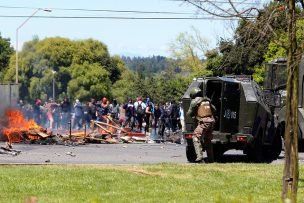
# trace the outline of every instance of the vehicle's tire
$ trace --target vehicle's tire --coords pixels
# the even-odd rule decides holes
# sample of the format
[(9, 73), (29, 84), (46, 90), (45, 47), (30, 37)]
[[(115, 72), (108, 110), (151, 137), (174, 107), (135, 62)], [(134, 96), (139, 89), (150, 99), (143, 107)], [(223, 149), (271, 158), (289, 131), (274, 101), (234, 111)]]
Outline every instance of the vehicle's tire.
[(279, 159), (278, 158), (280, 154), (281, 154), (283, 142), (282, 139), (281, 134), (276, 134), (276, 136), (275, 137), (272, 145), (270, 154), (271, 156), (270, 158), (273, 160)]
[(251, 161), (259, 163), (264, 161), (264, 151), (262, 143), (261, 136), (260, 136), (256, 138), (255, 139), (252, 146), (248, 149), (247, 154), (248, 157)]
[(304, 140), (299, 140), (298, 147), (298, 151), (300, 152), (304, 152)]
[(223, 145), (217, 144), (213, 144), (213, 147), (214, 159), (216, 162), (220, 161), (225, 151), (226, 151)]
[(186, 146), (186, 156), (188, 161), (192, 163), (194, 163), (197, 157), (196, 153), (195, 152), (194, 146)]

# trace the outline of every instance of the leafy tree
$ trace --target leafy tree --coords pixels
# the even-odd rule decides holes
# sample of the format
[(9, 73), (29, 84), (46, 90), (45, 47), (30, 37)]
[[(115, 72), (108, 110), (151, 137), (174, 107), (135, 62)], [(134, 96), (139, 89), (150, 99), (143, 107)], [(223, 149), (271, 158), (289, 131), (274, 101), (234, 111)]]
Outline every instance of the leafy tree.
[(0, 32), (0, 80), (3, 76), (3, 72), (5, 71), (9, 64), (9, 60), (14, 50), (13, 49), (10, 44), (10, 39), (6, 38), (3, 38)]
[(186, 33), (180, 33), (175, 40), (175, 41), (170, 44), (170, 50), (172, 55), (174, 59), (176, 59), (179, 64), (178, 66), (185, 72), (188, 72), (194, 75), (194, 76), (199, 75), (203, 75), (210, 74), (210, 72), (206, 71), (206, 67), (204, 62), (203, 61), (203, 57), (208, 48), (208, 40), (202, 37), (199, 31), (193, 27), (192, 28), (192, 33), (184, 32)]
[[(263, 66), (265, 60), (264, 56), (268, 49), (268, 45), (276, 36), (273, 30), (283, 31), (286, 32), (286, 24), (285, 15), (272, 12), (276, 10), (279, 4), (275, 2), (267, 5), (262, 9), (258, 11), (255, 20), (251, 21), (241, 17), (237, 27), (234, 32), (232, 39), (225, 39), (221, 38), (217, 49), (208, 51), (206, 54), (207, 60), (207, 69), (213, 71), (214, 75), (235, 74), (245, 74), (250, 75), (254, 73), (256, 75), (263, 72), (255, 72), (257, 66)], [(264, 25), (269, 23), (271, 23), (271, 29)], [(276, 19), (271, 19), (272, 15), (276, 15)], [(218, 5), (217, 9), (219, 9)]]
[(265, 73), (265, 66), (261, 65), (262, 66), (257, 66), (254, 68), (254, 72), (252, 76), (255, 81), (260, 85), (262, 85), (264, 81)]
[(101, 67), (99, 63), (90, 64), (86, 61), (83, 65), (75, 64), (70, 67), (71, 71), (71, 79), (68, 84), (68, 94), (73, 98), (77, 98), (81, 100), (88, 100), (93, 97), (94, 98), (110, 97), (110, 93), (109, 91), (111, 83), (108, 71)]
[(208, 51), (207, 51), (205, 55), (207, 57), (206, 62), (206, 69), (212, 71), (213, 75), (219, 76), (224, 74), (221, 68), (222, 56), (217, 49), (213, 49)]
[[(19, 67), (20, 83), (20, 96), (24, 99), (31, 100), (37, 97), (42, 97), (46, 98), (52, 96), (52, 81), (53, 75), (52, 71), (56, 71), (55, 76), (56, 97), (61, 98), (68, 95), (72, 100), (76, 97), (83, 99), (87, 99), (93, 97), (110, 96), (110, 88), (114, 82), (120, 78), (121, 72), (125, 69), (122, 61), (117, 56), (111, 57), (108, 52), (107, 47), (102, 43), (96, 40), (91, 39), (75, 41), (59, 37), (41, 39), (35, 38), (25, 44), (20, 54)], [(9, 67), (5, 72), (4, 81), (13, 81), (15, 76), (15, 61), (13, 56), (10, 61)]]
[(138, 77), (133, 71), (127, 69), (121, 74), (121, 78), (114, 83), (112, 89), (112, 94), (114, 98), (116, 98), (119, 103), (124, 103), (127, 101), (127, 97), (136, 98), (139, 94), (139, 93), (135, 91), (135, 81), (134, 79)]

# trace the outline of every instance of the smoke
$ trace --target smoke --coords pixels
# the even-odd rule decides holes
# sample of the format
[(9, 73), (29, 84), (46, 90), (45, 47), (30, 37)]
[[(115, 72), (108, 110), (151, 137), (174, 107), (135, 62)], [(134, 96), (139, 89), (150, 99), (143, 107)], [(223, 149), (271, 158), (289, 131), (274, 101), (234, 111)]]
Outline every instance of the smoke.
[(13, 107), (16, 107), (17, 105), (18, 100), (19, 96), (19, 85), (17, 84), (0, 84), (0, 93), (1, 97), (0, 108), (0, 140), (3, 140), (4, 138), (2, 131), (8, 124), (7, 117), (6, 119), (5, 113), (7, 110)]
[(8, 126), (8, 121), (6, 115), (5, 117), (5, 112), (6, 112), (8, 108), (5, 108), (1, 107), (0, 110), (0, 141), (6, 141), (6, 139), (3, 135), (3, 132), (2, 132), (4, 128)]

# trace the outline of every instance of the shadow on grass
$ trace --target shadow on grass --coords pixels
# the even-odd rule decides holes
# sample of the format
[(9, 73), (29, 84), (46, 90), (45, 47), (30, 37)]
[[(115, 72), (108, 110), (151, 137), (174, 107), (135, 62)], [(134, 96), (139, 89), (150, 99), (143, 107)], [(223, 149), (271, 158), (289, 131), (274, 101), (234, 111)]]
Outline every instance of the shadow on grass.
[(219, 163), (248, 163), (252, 162), (248, 159), (247, 155), (239, 154), (224, 154), (224, 155), (220, 157), (217, 161)]
[[(246, 154), (225, 154), (219, 158), (216, 162), (221, 163), (252, 163), (255, 161), (250, 160)], [(268, 163), (270, 164), (274, 162), (279, 163), (283, 163), (284, 157), (285, 156), (280, 155), (276, 160), (272, 160), (268, 159), (264, 160), (261, 162), (259, 163)]]

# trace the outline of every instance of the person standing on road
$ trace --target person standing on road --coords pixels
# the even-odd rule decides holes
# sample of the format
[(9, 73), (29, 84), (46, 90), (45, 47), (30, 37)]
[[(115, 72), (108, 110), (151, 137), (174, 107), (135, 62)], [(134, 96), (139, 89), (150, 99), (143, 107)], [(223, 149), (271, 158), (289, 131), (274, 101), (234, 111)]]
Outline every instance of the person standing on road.
[(97, 114), (96, 116), (97, 109), (96, 100), (92, 98), (91, 101), (90, 103), (89, 101), (89, 106), (87, 111), (89, 118), (90, 122), (92, 120), (96, 120), (97, 118)]
[(49, 123), (49, 127), (51, 131), (53, 129), (54, 117), (53, 119), (54, 108), (56, 107), (53, 107), (59, 105), (55, 102), (54, 101), (52, 98), (50, 98), (48, 103), (46, 103), (47, 115), (47, 116)]
[(128, 103), (124, 104), (123, 109), (125, 109), (125, 120), (123, 126), (124, 127), (128, 126), (129, 127), (133, 130), (134, 124), (134, 120), (135, 112), (133, 102), (131, 98), (128, 98)]
[(194, 131), (193, 142), (195, 150), (197, 157), (195, 161), (198, 162), (203, 162), (203, 151), (202, 142), (204, 143), (204, 147), (207, 151), (208, 163), (214, 162), (213, 147), (211, 141), (213, 137), (212, 133), (215, 121), (214, 117), (216, 109), (211, 103), (210, 99), (207, 97), (203, 97), (200, 88), (197, 87), (192, 89), (190, 93), (191, 101), (189, 109), (187, 113), (189, 116), (194, 117), (198, 120), (198, 125)]
[(62, 120), (61, 127), (64, 129), (68, 129), (68, 125), (71, 118), (71, 104), (68, 98), (66, 96), (63, 101), (60, 106), (61, 106)]
[(35, 101), (35, 104), (33, 106), (33, 113), (34, 121), (39, 125), (41, 125), (41, 110), (40, 108), (41, 104), (41, 100), (37, 98)]
[(77, 130), (80, 130), (82, 127), (83, 120), (82, 122), (83, 114), (83, 109), (82, 104), (79, 99), (76, 99), (76, 101), (74, 105), (74, 125), (73, 127), (74, 129), (77, 128)]
[(113, 98), (113, 103), (109, 106), (112, 118), (116, 120), (119, 120), (120, 114), (120, 106), (115, 98), (114, 100)]
[(107, 116), (110, 112), (109, 103), (108, 99), (105, 97), (103, 97), (102, 100), (102, 102), (98, 110), (97, 109), (98, 118), (97, 116), (97, 121), (99, 121), (103, 122), (108, 123), (108, 120)]
[(180, 129), (181, 130), (183, 131), (181, 132), (185, 132), (185, 122), (184, 111), (182, 106), (180, 102), (179, 110), (178, 125)]
[(143, 120), (145, 113), (146, 106), (144, 102), (143, 102), (141, 97), (138, 97), (136, 102), (134, 103), (135, 115), (138, 126), (137, 127), (140, 132), (142, 131), (142, 126)]
[(153, 112), (152, 108), (152, 102), (149, 101), (147, 105), (146, 104), (145, 113), (144, 119), (146, 123), (145, 129), (145, 133), (149, 132), (150, 124), (150, 118), (151, 116), (153, 120), (153, 114), (152, 116)]

